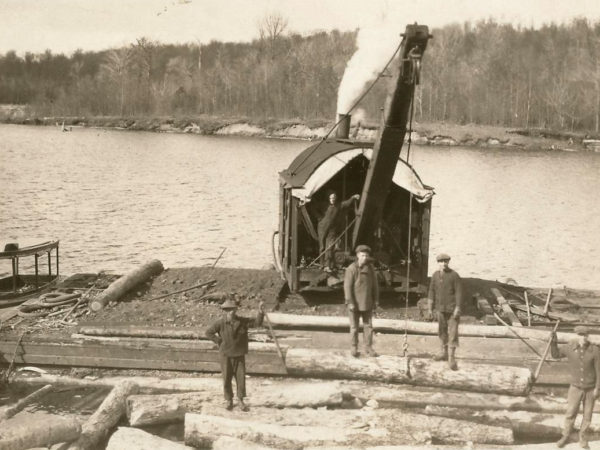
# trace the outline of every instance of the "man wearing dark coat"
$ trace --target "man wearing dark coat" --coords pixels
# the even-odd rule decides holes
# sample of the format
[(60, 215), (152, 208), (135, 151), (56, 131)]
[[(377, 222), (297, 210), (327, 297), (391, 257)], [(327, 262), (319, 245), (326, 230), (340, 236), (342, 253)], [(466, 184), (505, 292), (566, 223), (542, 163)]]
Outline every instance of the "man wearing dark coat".
[(346, 210), (356, 201), (360, 200), (360, 194), (355, 194), (347, 200), (342, 202), (338, 201), (336, 192), (329, 193), (329, 204), (327, 209), (318, 224), (317, 230), (319, 241), (319, 254), (323, 254), (324, 267), (325, 271), (332, 271), (334, 268), (334, 257), (336, 240), (343, 230), (343, 226)]
[(553, 357), (567, 357), (569, 366), (570, 378), (570, 384), (567, 396), (567, 408), (562, 438), (556, 443), (560, 449), (567, 444), (577, 415), (581, 404), (583, 404), (583, 419), (579, 430), (580, 448), (589, 449), (587, 432), (591, 423), (595, 400), (600, 396), (600, 349), (589, 341), (589, 330), (583, 326), (576, 326), (574, 331), (577, 335), (577, 340), (568, 344), (566, 350), (561, 352), (555, 344), (552, 349)]
[(370, 257), (371, 249), (366, 245), (359, 245), (356, 249), (357, 260), (349, 265), (345, 270), (344, 288), (345, 302), (348, 309), (350, 324), (351, 343), (352, 347), (351, 353), (353, 357), (358, 357), (358, 334), (359, 320), (362, 316), (363, 325), (364, 341), (367, 355), (372, 356), (377, 356), (377, 354), (373, 349), (373, 332), (372, 325), (373, 311), (376, 309), (379, 302), (379, 287), (375, 270), (371, 263)]
[(221, 307), (225, 313), (223, 317), (213, 323), (206, 331), (206, 336), (219, 346), (220, 360), (226, 406), (228, 410), (233, 410), (233, 400), (232, 379), (235, 375), (238, 401), (239, 406), (242, 411), (249, 411), (243, 400), (246, 395), (245, 378), (245, 356), (248, 352), (248, 328), (258, 327), (262, 325), (264, 314), (264, 303), (260, 302), (256, 318), (246, 318), (237, 315), (237, 303), (232, 300), (226, 300)]
[(459, 274), (449, 267), (450, 256), (444, 253), (436, 257), (440, 269), (432, 275), (429, 289), (428, 298), (429, 314), (432, 318), (434, 314), (434, 309), (437, 314), (438, 324), (438, 333), (441, 345), (441, 349), (440, 353), (432, 358), (437, 361), (447, 361), (451, 370), (458, 370), (455, 358), (455, 352), (459, 342), (458, 335), (458, 328), (460, 319), (462, 304), (462, 284)]

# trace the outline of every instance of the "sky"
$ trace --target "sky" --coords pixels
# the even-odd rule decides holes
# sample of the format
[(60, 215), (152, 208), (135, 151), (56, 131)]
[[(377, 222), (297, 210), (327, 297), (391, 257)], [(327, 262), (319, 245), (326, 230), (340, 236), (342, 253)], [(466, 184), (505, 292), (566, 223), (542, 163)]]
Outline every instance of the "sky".
[(207, 43), (213, 40), (233, 42), (243, 42), (258, 38), (259, 21), (270, 14), (279, 14), (288, 21), (288, 30), (304, 34), (320, 30), (352, 30), (371, 25), (386, 16), (398, 21), (399, 32), (403, 31), (406, 24), (416, 22), (426, 24), (431, 28), (455, 22), (475, 21), (492, 18), (500, 22), (535, 28), (550, 22), (560, 23), (567, 22), (576, 17), (585, 17), (594, 22), (600, 21), (600, 0), (321, 0), (0, 0), (0, 54), (14, 49), (20, 56), (27, 52), (39, 53), (49, 49), (54, 53), (70, 54), (77, 49), (98, 50), (128, 45), (142, 36), (163, 43)]

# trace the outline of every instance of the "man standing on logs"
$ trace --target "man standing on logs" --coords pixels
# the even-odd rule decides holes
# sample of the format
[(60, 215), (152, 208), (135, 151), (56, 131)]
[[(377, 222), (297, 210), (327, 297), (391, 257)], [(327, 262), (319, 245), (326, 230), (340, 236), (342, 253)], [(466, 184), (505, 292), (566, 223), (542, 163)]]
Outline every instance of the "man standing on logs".
[(343, 224), (346, 210), (356, 201), (360, 200), (360, 195), (356, 194), (345, 201), (339, 203), (336, 192), (329, 193), (329, 204), (325, 213), (318, 223), (317, 231), (319, 240), (319, 253), (323, 254), (324, 270), (327, 272), (332, 272), (335, 265), (335, 260), (334, 256), (335, 252), (336, 240), (343, 229)]
[(451, 370), (458, 370), (455, 358), (455, 352), (459, 342), (458, 331), (458, 327), (460, 319), (462, 303), (462, 285), (460, 275), (449, 267), (450, 256), (444, 253), (440, 253), (437, 257), (439, 268), (432, 276), (429, 289), (428, 300), (429, 314), (432, 318), (435, 310), (437, 313), (437, 317), (439, 325), (438, 333), (441, 343), (441, 349), (440, 353), (432, 358), (437, 361), (447, 361)]
[(345, 302), (349, 311), (351, 340), (352, 348), (351, 353), (353, 357), (358, 357), (358, 330), (360, 317), (362, 317), (363, 325), (364, 341), (367, 355), (372, 356), (377, 356), (377, 354), (373, 349), (373, 330), (372, 325), (373, 311), (376, 309), (379, 302), (379, 289), (376, 274), (370, 260), (371, 248), (366, 245), (359, 245), (356, 249), (357, 260), (346, 268), (345, 275), (344, 286)]
[(246, 395), (245, 382), (245, 356), (248, 352), (248, 328), (261, 327), (264, 317), (264, 302), (260, 302), (256, 318), (248, 318), (237, 316), (236, 312), (238, 306), (235, 301), (228, 299), (221, 306), (225, 313), (223, 317), (212, 324), (206, 331), (206, 336), (217, 344), (219, 348), (225, 400), (227, 410), (233, 410), (233, 400), (232, 379), (235, 375), (238, 401), (239, 406), (242, 411), (249, 411), (243, 400)]
[(560, 449), (567, 444), (581, 403), (583, 403), (583, 418), (579, 433), (581, 447), (589, 450), (587, 431), (590, 425), (595, 401), (600, 393), (600, 349), (589, 342), (589, 330), (583, 326), (577, 326), (573, 329), (577, 335), (577, 341), (570, 343), (564, 352), (559, 352), (559, 356), (566, 356), (568, 359), (570, 375), (570, 385), (567, 397), (568, 403), (562, 438), (556, 443)]

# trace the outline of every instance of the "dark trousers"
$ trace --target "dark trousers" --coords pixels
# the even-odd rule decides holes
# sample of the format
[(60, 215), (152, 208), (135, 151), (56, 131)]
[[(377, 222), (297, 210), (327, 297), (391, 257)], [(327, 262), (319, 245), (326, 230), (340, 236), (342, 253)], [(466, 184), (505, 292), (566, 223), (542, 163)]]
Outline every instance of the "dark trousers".
[(335, 267), (335, 253), (336, 247), (335, 243), (336, 241), (336, 237), (334, 233), (328, 233), (327, 235), (320, 238), (320, 249), (319, 254), (325, 252), (322, 257), (323, 266), (328, 267), (332, 269)]
[(583, 403), (583, 418), (579, 432), (580, 438), (585, 438), (588, 429), (590, 425), (595, 401), (593, 393), (594, 388), (584, 389), (571, 385), (568, 390), (567, 401), (568, 405), (563, 430), (563, 436), (568, 436), (571, 432), (580, 407), (580, 404)]
[(458, 329), (460, 318), (454, 318), (453, 313), (442, 312), (438, 312), (438, 334), (442, 345), (447, 346), (451, 348), (456, 348), (459, 344)]
[(232, 382), (233, 377), (235, 376), (236, 382), (237, 398), (242, 399), (246, 396), (245, 379), (245, 355), (240, 356), (230, 357), (222, 355), (220, 359), (224, 392), (224, 396), (227, 401), (231, 401), (233, 397)]
[(349, 311), (350, 327), (351, 343), (353, 347), (358, 347), (358, 336), (359, 320), (362, 316), (363, 326), (363, 336), (364, 342), (367, 348), (372, 347), (373, 341), (372, 314), (372, 310), (364, 311), (359, 311), (356, 309)]

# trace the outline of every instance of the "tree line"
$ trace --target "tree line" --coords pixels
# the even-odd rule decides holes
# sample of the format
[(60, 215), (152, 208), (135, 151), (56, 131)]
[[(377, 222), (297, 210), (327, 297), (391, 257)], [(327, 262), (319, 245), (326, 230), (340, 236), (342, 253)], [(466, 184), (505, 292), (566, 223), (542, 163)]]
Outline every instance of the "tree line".
[[(306, 37), (286, 30), (287, 23), (280, 18), (261, 23), (258, 39), (248, 43), (211, 42), (207, 44), (165, 45), (141, 37), (127, 47), (95, 52), (76, 51), (70, 57), (48, 51), (41, 54), (26, 53), (22, 58), (13, 51), (0, 55), (0, 104), (27, 104), (34, 116), (190, 116), (202, 114), (241, 117), (313, 120), (334, 119), (338, 87), (346, 65), (356, 48), (356, 32), (317, 32)], [(425, 54), (420, 85), (416, 93), (415, 118), (419, 121), (441, 121), (521, 127), (537, 127), (576, 131), (600, 131), (600, 23), (579, 19), (565, 25), (550, 24), (537, 29), (517, 27), (488, 20), (476, 23), (454, 24), (431, 30), (433, 37)], [(367, 116), (377, 121), (386, 86), (376, 86), (363, 105)]]

